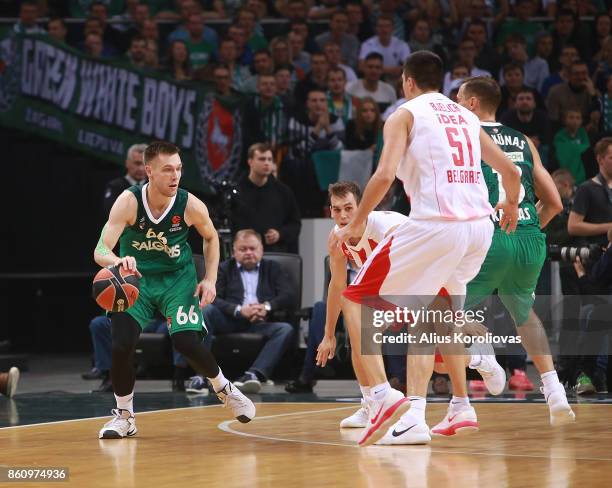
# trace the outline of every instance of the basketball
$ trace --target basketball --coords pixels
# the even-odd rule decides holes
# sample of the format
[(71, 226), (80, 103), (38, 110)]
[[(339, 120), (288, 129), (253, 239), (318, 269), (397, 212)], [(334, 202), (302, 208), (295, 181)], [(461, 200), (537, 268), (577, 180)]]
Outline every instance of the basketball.
[(94, 278), (92, 289), (93, 296), (99, 306), (109, 312), (121, 312), (125, 311), (135, 303), (139, 295), (139, 280), (135, 273), (120, 266), (113, 266), (108, 268), (104, 268), (99, 271)]

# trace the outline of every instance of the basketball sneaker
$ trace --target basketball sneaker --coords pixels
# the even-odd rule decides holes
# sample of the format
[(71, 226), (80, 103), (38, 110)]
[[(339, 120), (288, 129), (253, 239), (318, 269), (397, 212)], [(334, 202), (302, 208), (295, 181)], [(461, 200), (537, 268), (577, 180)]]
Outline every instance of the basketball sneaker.
[(431, 441), (430, 429), (424, 421), (420, 422), (413, 417), (408, 410), (408, 413), (402, 416), (398, 422), (397, 421), (375, 445), (403, 445), (426, 444)]
[(114, 409), (110, 411), (115, 417), (106, 423), (99, 432), (99, 439), (118, 439), (126, 437), (134, 436), (137, 432), (134, 415), (125, 409)]
[(219, 400), (223, 403), (225, 408), (230, 408), (232, 411), (235, 418), (242, 423), (248, 423), (256, 416), (256, 409), (251, 400), (247, 397), (236, 387), (229, 381), (226, 386), (220, 391), (215, 393)]
[(209, 391), (207, 381), (202, 376), (196, 375), (197, 376), (190, 377), (186, 387), (186, 393), (194, 395), (198, 395), (205, 396), (209, 394)]
[(0, 373), (0, 393), (10, 398), (15, 394), (19, 380), (20, 372), (17, 367), (11, 367), (7, 373)]
[(497, 362), (492, 344), (486, 343), (482, 344), (474, 343), (467, 350), (473, 355), (480, 355), (480, 363), (474, 366), (468, 366), (472, 369), (477, 370), (482, 377), (486, 387), (491, 395), (498, 395), (504, 392), (506, 381), (506, 376), (505, 371)]
[(400, 391), (390, 388), (383, 400), (377, 401), (372, 399), (369, 405), (369, 416), (368, 423), (362, 436), (359, 442), (360, 446), (365, 447), (374, 444), (383, 437), (389, 428), (398, 421), (401, 416), (410, 408), (410, 401)]
[(261, 389), (261, 383), (258, 378), (253, 372), (247, 371), (245, 374), (235, 381), (233, 385), (245, 393), (258, 393)]
[(450, 404), (447, 413), (443, 420), (441, 422), (431, 429), (431, 434), (437, 436), (443, 436), (447, 437), (475, 432), (479, 431), (479, 426), (474, 408), (470, 406), (461, 410), (457, 410), (452, 408)]
[(519, 369), (515, 369), (508, 383), (509, 390), (530, 391), (534, 389), (534, 385), (529, 379), (524, 371)]
[(571, 423), (575, 421), (575, 414), (572, 410), (567, 400), (565, 389), (560, 383), (549, 391), (545, 387), (541, 387), (540, 390), (544, 395), (550, 410), (550, 424), (555, 427)]
[(340, 428), (363, 428), (367, 426), (369, 415), (368, 408), (368, 404), (366, 400), (362, 398), (361, 403), (361, 408), (354, 413), (348, 417), (343, 419), (340, 423)]

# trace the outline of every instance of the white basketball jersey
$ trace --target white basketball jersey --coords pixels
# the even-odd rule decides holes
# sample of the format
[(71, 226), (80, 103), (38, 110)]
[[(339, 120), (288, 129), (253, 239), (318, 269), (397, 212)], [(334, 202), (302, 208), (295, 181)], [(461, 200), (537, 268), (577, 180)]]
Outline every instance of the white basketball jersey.
[(425, 220), (473, 220), (491, 215), (493, 210), (488, 201), (488, 192), (481, 168), (480, 131), (480, 123), (476, 115), (439, 93), (425, 93), (403, 104), (398, 108), (410, 111), (414, 118), (414, 124), (409, 137), (409, 145), (405, 155), (399, 165), (396, 176), (402, 181), (406, 194), (410, 197), (411, 207), (410, 218)]
[[(361, 267), (376, 247), (384, 238), (391, 228), (404, 224), (409, 218), (397, 212), (385, 211), (373, 211), (368, 216), (365, 230), (359, 242), (355, 246), (342, 242), (342, 251), (347, 258), (355, 263), (357, 267)], [(337, 231), (338, 226), (334, 227)]]

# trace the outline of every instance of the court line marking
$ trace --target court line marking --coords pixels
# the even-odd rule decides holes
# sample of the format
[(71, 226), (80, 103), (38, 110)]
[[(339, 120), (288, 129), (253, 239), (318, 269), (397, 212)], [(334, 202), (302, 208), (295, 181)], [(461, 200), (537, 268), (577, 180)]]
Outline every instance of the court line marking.
[[(257, 434), (234, 430), (229, 426), (240, 421), (233, 419), (219, 423), (217, 427), (221, 430), (228, 433), (258, 439), (294, 443), (314, 445), (326, 445), (362, 449), (359, 445), (334, 442), (305, 440), (292, 438), (283, 438)], [(475, 451), (459, 451), (451, 448), (447, 449), (433, 449), (429, 448), (428, 450), (433, 453), (452, 454), (460, 454), (501, 457), (537, 458), (548, 459), (573, 460), (598, 461), (604, 461), (611, 462), (612, 458), (580, 457), (559, 456), (530, 454), (498, 453)], [(353, 409), (357, 406), (353, 405), (348, 407), (304, 411), (270, 415), (260, 417), (256, 417), (251, 421), (264, 420), (275, 418), (300, 415), (308, 415), (338, 410)], [(422, 449), (418, 445), (407, 446), (369, 446), (369, 448), (383, 449), (387, 449), (395, 447), (400, 447), (405, 450), (408, 448), (417, 449)], [(286, 405), (291, 404), (287, 401)], [(283, 404), (281, 402), (275, 404)]]
[[(13, 426), (0, 427), (0, 433), (5, 430), (14, 429), (20, 429), (45, 425), (60, 424), (92, 420), (98, 420), (112, 417), (112, 415), (104, 415), (106, 416), (87, 417), (83, 418), (44, 422), (29, 424)], [(177, 410), (188, 410), (202, 408), (210, 408), (212, 407), (223, 408), (223, 404), (218, 404), (183, 407), (179, 407), (146, 411), (144, 412), (135, 412), (139, 416), (154, 413)], [(298, 405), (335, 404), (338, 402), (260, 402), (255, 405), (287, 405), (289, 404)], [(352, 406), (350, 407), (342, 407), (345, 408), (355, 408)]]

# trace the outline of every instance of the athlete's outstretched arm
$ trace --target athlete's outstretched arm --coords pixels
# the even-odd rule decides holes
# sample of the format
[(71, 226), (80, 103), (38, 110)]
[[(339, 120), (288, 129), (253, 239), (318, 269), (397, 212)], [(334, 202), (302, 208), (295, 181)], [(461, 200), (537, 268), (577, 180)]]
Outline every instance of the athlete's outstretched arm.
[(344, 241), (351, 237), (358, 237), (357, 228), (366, 220), (368, 215), (380, 202), (387, 192), (394, 180), (398, 166), (405, 154), (409, 142), (408, 138), (413, 125), (414, 118), (411, 112), (403, 109), (399, 109), (389, 117), (384, 126), (384, 143), (382, 154), (375, 172), (367, 183), (364, 193), (353, 220), (348, 225), (336, 232), (336, 237), (332, 237), (332, 244), (337, 245), (339, 241)]
[(484, 161), (501, 175), (502, 179), (502, 185), (506, 193), (506, 198), (505, 202), (501, 202), (496, 206), (496, 210), (500, 208), (504, 211), (500, 221), (500, 228), (509, 232), (513, 232), (516, 228), (518, 221), (518, 201), (521, 182), (520, 177), (520, 173), (512, 161), (511, 162), (485, 131), (481, 127), (480, 134), (481, 156)]
[(187, 225), (194, 226), (203, 239), (203, 252), (205, 259), (206, 274), (204, 278), (197, 286), (194, 296), (200, 296), (200, 307), (209, 304), (215, 299), (216, 293), (216, 283), (219, 263), (220, 251), (219, 241), (217, 232), (210, 218), (206, 205), (200, 200), (191, 194), (189, 194), (187, 204), (185, 211), (185, 221)]
[(336, 344), (335, 335), (336, 324), (341, 310), (341, 295), (346, 287), (347, 277), (347, 260), (340, 248), (331, 244), (331, 240), (334, 229), (330, 234), (330, 238), (328, 242), (329, 261), (331, 274), (331, 278), (328, 289), (324, 338), (318, 347), (316, 361), (317, 365), (324, 367), (328, 359), (333, 359)]
[(528, 143), (533, 157), (534, 166), (533, 173), (535, 193), (539, 200), (537, 207), (538, 215), (540, 223), (540, 227), (543, 228), (563, 209), (561, 198), (552, 177), (544, 167), (542, 163), (538, 152), (535, 146), (531, 140), (527, 138)]
[(119, 258), (113, 251), (123, 231), (127, 225), (132, 225), (135, 221), (137, 213), (137, 201), (134, 195), (130, 192), (124, 191), (117, 199), (113, 205), (110, 212), (108, 221), (103, 228), (98, 242), (94, 251), (94, 259), (96, 263), (103, 267), (121, 264), (126, 268), (135, 271), (140, 275), (136, 268), (136, 259), (130, 256)]

